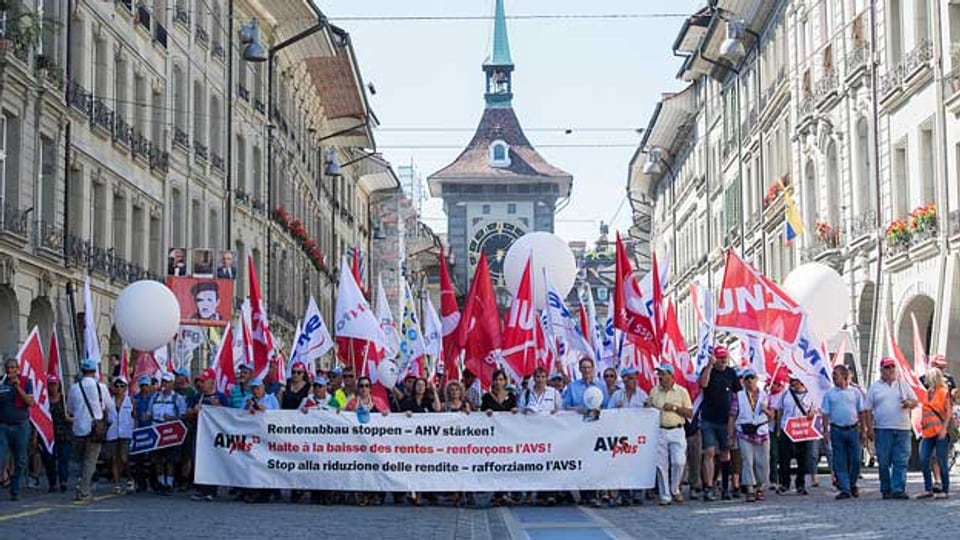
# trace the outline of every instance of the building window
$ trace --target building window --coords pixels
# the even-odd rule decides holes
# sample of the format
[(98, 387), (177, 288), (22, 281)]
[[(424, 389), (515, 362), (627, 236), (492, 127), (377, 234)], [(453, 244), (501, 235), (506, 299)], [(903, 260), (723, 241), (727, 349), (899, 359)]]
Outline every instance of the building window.
[(94, 64), (93, 68), (94, 72), (94, 96), (101, 99), (106, 97), (106, 89), (108, 77), (107, 68), (107, 50), (108, 46), (105, 39), (99, 36), (94, 38)]
[(163, 269), (161, 263), (163, 259), (161, 250), (162, 246), (161, 222), (158, 217), (151, 215), (149, 221), (149, 249), (147, 267), (153, 272), (159, 274), (163, 274)]
[(114, 97), (115, 95), (114, 107), (116, 114), (125, 119), (128, 118), (127, 114), (128, 88), (127, 62), (125, 57), (122, 53), (115, 56), (115, 62)]
[(203, 235), (203, 228), (201, 202), (195, 199), (191, 201), (191, 247), (203, 247), (204, 238)]
[(207, 246), (215, 249), (220, 247), (220, 234), (219, 225), (220, 225), (218, 213), (216, 209), (209, 209), (208, 226), (209, 235), (208, 239)]
[(246, 145), (244, 138), (240, 135), (238, 135), (236, 141), (236, 160), (237, 164), (236, 175), (236, 182), (237, 188), (249, 194), (251, 190), (248, 190), (247, 181)]
[(909, 180), (907, 176), (908, 160), (907, 150), (905, 141), (894, 148), (893, 159), (893, 169), (892, 173), (894, 206), (893, 204), (894, 218), (903, 218), (908, 216), (910, 209), (910, 203)]
[(507, 213), (510, 215), (515, 215), (517, 212), (517, 208), (515, 203), (508, 203), (507, 208)]
[(40, 194), (40, 207), (39, 218), (42, 222), (52, 226), (56, 223), (57, 201), (57, 173), (56, 146), (54, 140), (41, 135)]
[(485, 215), (489, 215), (491, 212), (491, 206), (488, 204), (484, 204), (482, 207), (482, 214)]
[(869, 144), (869, 130), (867, 120), (861, 116), (857, 123), (856, 145), (858, 157), (855, 162), (857, 169), (857, 183), (858, 187), (856, 200), (861, 218), (867, 218), (866, 213), (875, 210), (876, 202), (876, 194), (871, 176), (873, 168), (872, 163), (872, 153)]
[(806, 163), (802, 201), (804, 216), (804, 223), (805, 227), (814, 227), (819, 216), (818, 207), (818, 180), (814, 164), (812, 160)]
[(144, 259), (145, 243), (145, 221), (144, 223), (145, 213), (142, 206), (134, 206), (132, 210), (132, 220), (131, 263), (143, 265), (145, 263)]
[(897, 66), (901, 63), (904, 53), (902, 16), (903, 18), (901, 0), (888, 0), (887, 20), (889, 25), (888, 32), (889, 40), (887, 44), (889, 59), (889, 68)]
[(184, 236), (183, 232), (185, 223), (183, 196), (179, 189), (174, 188), (171, 192), (171, 210), (170, 219), (172, 227), (171, 241), (174, 247), (183, 247), (184, 240)]
[(94, 235), (93, 242), (95, 246), (104, 247), (107, 245), (106, 232), (106, 186), (102, 181), (94, 180), (93, 185), (93, 231)]
[(142, 135), (146, 133), (147, 119), (147, 107), (148, 109), (146, 82), (143, 75), (137, 74), (134, 78), (135, 95), (134, 114), (134, 121), (133, 123), (136, 134)]
[[(842, 197), (839, 171), (840, 166), (836, 143), (832, 141), (828, 147), (826, 155), (827, 179), (827, 212), (826, 221), (832, 227), (839, 229), (841, 228), (840, 215), (840, 208)], [(816, 223), (810, 223), (809, 226), (813, 227)]]
[(166, 141), (163, 140), (165, 131), (164, 127), (166, 123), (165, 118), (166, 111), (164, 93), (159, 92), (152, 92), (152, 113), (151, 140), (154, 145), (162, 149), (166, 147)]
[(128, 228), (126, 198), (119, 194), (114, 194), (113, 199), (113, 232), (112, 230), (113, 241), (112, 246), (115, 250), (117, 255), (123, 258), (127, 254), (126, 243), (126, 232)]
[(262, 161), (261, 150), (259, 146), (254, 146), (252, 154), (252, 191), (254, 199), (260, 200), (262, 196)]
[(210, 104), (210, 126), (209, 143), (211, 155), (222, 157), (220, 138), (221, 136), (221, 103), (219, 97), (215, 94), (211, 94), (209, 102)]
[(18, 117), (5, 113), (2, 117), (2, 130), (0, 144), (0, 160), (3, 164), (0, 168), (0, 182), (2, 186), (0, 193), (3, 203), (0, 207), (7, 206), (14, 208), (19, 207), (19, 170), (20, 158), (19, 154), (20, 132), (20, 121)]
[(490, 147), (489, 164), (493, 167), (510, 167), (509, 147), (505, 141), (497, 140), (491, 143)]
[(174, 116), (175, 128), (185, 134), (187, 134), (187, 90), (185, 84), (185, 80), (181, 66), (179, 64), (175, 64), (172, 71), (174, 98)]
[(204, 118), (205, 118), (204, 103), (205, 103), (203, 85), (200, 80), (194, 81), (194, 132), (193, 134), (195, 143), (205, 146), (206, 138)]

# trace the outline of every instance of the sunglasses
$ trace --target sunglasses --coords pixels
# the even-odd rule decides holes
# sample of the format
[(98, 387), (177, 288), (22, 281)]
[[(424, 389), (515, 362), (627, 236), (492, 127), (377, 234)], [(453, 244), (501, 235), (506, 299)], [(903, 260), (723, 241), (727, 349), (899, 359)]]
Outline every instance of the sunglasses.
[(301, 375), (305, 373), (301, 370), (294, 370), (293, 369), (292, 374), (297, 375)]
[(354, 375), (348, 374), (344, 374), (342, 377), (346, 379), (350, 379), (354, 378)]
[(371, 385), (367, 383), (363, 383), (357, 386), (360, 388), (370, 388), (371, 386)]
[(602, 376), (605, 378), (616, 378), (616, 375), (610, 374), (606, 374)]
[(886, 366), (882, 366), (882, 369), (892, 369), (896, 367), (895, 365), (888, 365)]

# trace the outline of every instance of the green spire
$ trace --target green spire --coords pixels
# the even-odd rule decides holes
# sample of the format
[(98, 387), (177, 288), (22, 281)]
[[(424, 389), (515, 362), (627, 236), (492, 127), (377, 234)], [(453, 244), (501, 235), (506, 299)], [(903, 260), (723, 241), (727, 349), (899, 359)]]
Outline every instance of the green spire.
[(510, 52), (504, 5), (504, 0), (496, 0), (493, 42), (491, 54), (484, 65), (499, 66), (513, 66), (513, 63)]

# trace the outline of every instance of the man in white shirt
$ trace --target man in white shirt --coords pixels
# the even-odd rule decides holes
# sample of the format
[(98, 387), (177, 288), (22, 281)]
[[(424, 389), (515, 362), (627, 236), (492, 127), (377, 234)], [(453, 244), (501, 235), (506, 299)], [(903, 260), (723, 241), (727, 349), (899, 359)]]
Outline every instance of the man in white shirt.
[(883, 499), (909, 500), (906, 490), (906, 480), (907, 464), (911, 451), (911, 410), (918, 405), (917, 397), (909, 384), (905, 384), (898, 376), (895, 359), (886, 357), (881, 360), (881, 379), (870, 386), (866, 399), (865, 407), (869, 413), (866, 415), (867, 435), (874, 437), (879, 469), (881, 495)]
[(778, 441), (778, 483), (777, 494), (784, 494), (789, 490), (791, 481), (790, 475), (791, 467), (791, 459), (796, 459), (797, 465), (795, 483), (796, 490), (799, 495), (807, 495), (806, 478), (811, 445), (810, 441), (794, 443), (786, 434), (785, 427), (788, 419), (796, 417), (804, 417), (813, 418), (817, 413), (806, 388), (803, 382), (798, 377), (791, 375), (788, 389), (782, 393), (778, 402), (774, 404), (779, 428)]
[(80, 449), (81, 463), (81, 473), (75, 497), (79, 502), (92, 500), (90, 485), (100, 451), (102, 442), (92, 440), (91, 433), (94, 420), (104, 420), (108, 418), (107, 410), (111, 403), (111, 394), (105, 385), (97, 381), (97, 362), (92, 359), (85, 359), (81, 365), (82, 379), (72, 385), (68, 393), (67, 414), (74, 418), (73, 433), (76, 439), (75, 446)]
[(562, 401), (562, 397), (556, 389), (547, 385), (548, 374), (545, 368), (538, 366), (534, 372), (534, 384), (532, 388), (525, 389), (520, 393), (519, 408), (526, 414), (531, 414), (546, 415), (555, 413), (561, 409)]

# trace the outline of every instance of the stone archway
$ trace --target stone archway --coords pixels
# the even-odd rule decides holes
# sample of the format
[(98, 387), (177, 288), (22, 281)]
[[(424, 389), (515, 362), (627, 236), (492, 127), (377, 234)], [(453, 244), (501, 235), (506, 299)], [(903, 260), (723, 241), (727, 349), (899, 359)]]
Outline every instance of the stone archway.
[(49, 358), (49, 352), (47, 349), (49, 346), (51, 333), (54, 327), (55, 321), (54, 313), (49, 298), (45, 296), (41, 296), (34, 299), (31, 303), (30, 310), (27, 321), (27, 328), (30, 332), (34, 326), (38, 327), (40, 340), (43, 347)]
[(871, 363), (871, 342), (877, 343), (874, 339), (874, 325), (873, 318), (876, 299), (876, 285), (871, 281), (866, 281), (862, 287), (857, 307), (857, 325), (859, 358), (856, 360), (860, 362), (865, 376), (870, 377), (874, 366)]
[(936, 304), (933, 298), (922, 293), (914, 296), (907, 302), (900, 316), (896, 332), (898, 343), (908, 362), (913, 366), (914, 350), (913, 327), (912, 316), (916, 318), (917, 326), (924, 349), (924, 354), (929, 356), (931, 338)]
[(20, 345), (19, 334), (20, 315), (19, 308), (19, 302), (13, 289), (7, 285), (0, 285), (0, 353), (3, 357), (16, 356)]

